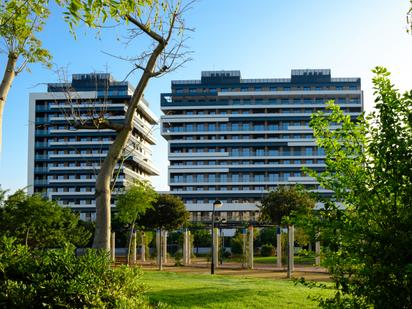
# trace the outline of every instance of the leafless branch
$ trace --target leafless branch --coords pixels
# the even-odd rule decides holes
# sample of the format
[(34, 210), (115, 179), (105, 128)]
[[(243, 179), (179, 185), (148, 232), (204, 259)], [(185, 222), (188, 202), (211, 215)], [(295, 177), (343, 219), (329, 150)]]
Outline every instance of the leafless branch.
[(126, 15), (125, 18), (140, 29), (142, 31), (155, 40), (161, 44), (164, 44), (165, 42), (164, 38), (154, 31), (150, 29), (148, 25), (143, 24), (133, 17), (129, 15)]

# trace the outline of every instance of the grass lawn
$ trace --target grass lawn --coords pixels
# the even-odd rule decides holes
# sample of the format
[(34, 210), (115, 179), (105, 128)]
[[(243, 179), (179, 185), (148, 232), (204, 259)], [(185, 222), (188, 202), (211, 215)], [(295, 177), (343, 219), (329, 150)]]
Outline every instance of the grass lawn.
[(232, 308), (236, 309), (247, 308), (316, 308), (316, 302), (309, 300), (307, 296), (327, 296), (331, 294), (333, 290), (317, 288), (310, 289), (300, 285), (294, 285), (293, 281), (285, 280), (276, 280), (228, 276), (179, 273), (150, 271), (144, 271), (143, 280), (149, 290), (147, 294), (151, 302), (156, 303), (160, 301), (168, 304), (173, 308), (224, 308), (228, 309)]

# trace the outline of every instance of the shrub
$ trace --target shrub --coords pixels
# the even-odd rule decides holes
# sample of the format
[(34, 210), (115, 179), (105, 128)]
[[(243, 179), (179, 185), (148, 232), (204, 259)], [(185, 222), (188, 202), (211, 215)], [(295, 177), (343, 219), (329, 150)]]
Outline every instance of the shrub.
[(181, 266), (183, 265), (182, 261), (183, 255), (181, 251), (182, 250), (178, 250), (174, 255), (175, 264), (173, 265), (177, 266)]
[(270, 256), (274, 256), (275, 252), (275, 249), (273, 245), (269, 244), (264, 244), (261, 248), (261, 256), (265, 257)]
[(74, 246), (68, 244), (61, 249), (43, 250), (31, 250), (26, 246), (15, 244), (14, 239), (3, 237), (0, 241), (0, 308), (53, 308), (57, 307), (76, 308), (149, 308), (148, 303), (144, 295), (144, 287), (140, 281), (141, 271), (137, 268), (129, 268), (125, 266), (115, 269), (109, 269), (110, 264), (108, 256), (95, 250), (89, 250), (83, 255), (77, 258)]

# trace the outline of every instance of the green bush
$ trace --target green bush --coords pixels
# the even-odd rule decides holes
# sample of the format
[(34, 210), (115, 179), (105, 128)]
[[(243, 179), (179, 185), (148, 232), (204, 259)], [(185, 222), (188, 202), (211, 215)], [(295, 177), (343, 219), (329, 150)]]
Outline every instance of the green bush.
[(178, 250), (174, 255), (175, 264), (173, 265), (177, 266), (181, 266), (183, 265), (182, 261), (183, 255), (181, 250)]
[(261, 248), (261, 256), (265, 257), (270, 256), (274, 256), (275, 250), (274, 246), (270, 244), (264, 244)]
[(144, 294), (144, 287), (140, 281), (141, 275), (140, 269), (136, 268), (121, 267), (116, 269), (110, 269), (110, 264), (108, 256), (95, 250), (89, 250), (83, 255), (78, 258), (75, 254), (75, 247), (67, 244), (63, 249), (41, 250), (31, 250), (26, 246), (15, 244), (14, 239), (3, 237), (0, 241), (0, 308), (55, 308), (59, 307), (74, 308), (150, 308)]

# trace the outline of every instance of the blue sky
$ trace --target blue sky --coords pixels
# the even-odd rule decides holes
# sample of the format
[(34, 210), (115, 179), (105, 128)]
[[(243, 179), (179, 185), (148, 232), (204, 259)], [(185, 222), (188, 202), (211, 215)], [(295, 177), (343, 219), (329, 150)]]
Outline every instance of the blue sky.
[[(329, 0), (261, 0), (257, 1), (235, 0), (200, 0), (187, 15), (187, 25), (196, 29), (191, 35), (188, 44), (193, 52), (193, 60), (177, 71), (150, 82), (145, 94), (154, 112), (160, 117), (159, 103), (160, 93), (170, 91), (170, 81), (176, 79), (199, 79), (201, 70), (240, 70), (243, 78), (261, 78), (290, 77), (290, 69), (311, 68), (331, 68), (333, 77), (362, 77), (366, 111), (373, 107), (372, 73), (371, 69), (377, 65), (386, 66), (392, 73), (392, 80), (400, 90), (412, 89), (411, 81), (412, 63), (412, 36), (406, 33), (406, 16), (409, 0), (349, 0), (345, 1)], [(78, 28), (76, 41), (70, 34), (59, 11), (53, 7), (51, 17), (41, 38), (54, 57), (53, 61), (57, 67), (65, 67), (69, 73), (111, 72), (116, 79), (123, 80), (131, 68), (129, 64), (107, 56), (103, 51), (124, 56), (138, 55), (141, 46), (137, 44), (127, 48), (116, 40), (123, 31), (116, 29), (103, 30), (100, 38), (86, 28)], [(27, 186), (28, 108), (28, 97), (30, 92), (41, 92), (46, 90), (45, 83), (59, 81), (55, 73), (38, 65), (31, 65), (31, 73), (23, 72), (14, 82), (5, 108), (3, 130), (3, 146), (0, 162), (0, 183), (2, 188), (13, 190)], [(167, 145), (156, 130), (158, 144), (154, 150), (154, 161), (163, 174), (152, 179), (156, 189), (167, 190)], [(0, 72), (4, 71), (5, 57), (0, 54)], [(131, 76), (130, 83), (136, 84), (138, 76)]]

